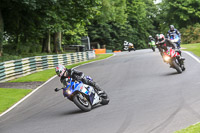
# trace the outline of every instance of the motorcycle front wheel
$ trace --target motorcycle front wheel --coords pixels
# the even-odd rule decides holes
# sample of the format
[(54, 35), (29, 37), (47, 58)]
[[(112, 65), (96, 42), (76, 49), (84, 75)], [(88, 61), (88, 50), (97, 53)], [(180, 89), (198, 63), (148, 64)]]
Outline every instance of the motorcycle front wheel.
[(86, 112), (91, 110), (92, 108), (91, 104), (90, 103), (87, 99), (83, 94), (78, 93), (73, 96), (73, 101), (81, 110)]

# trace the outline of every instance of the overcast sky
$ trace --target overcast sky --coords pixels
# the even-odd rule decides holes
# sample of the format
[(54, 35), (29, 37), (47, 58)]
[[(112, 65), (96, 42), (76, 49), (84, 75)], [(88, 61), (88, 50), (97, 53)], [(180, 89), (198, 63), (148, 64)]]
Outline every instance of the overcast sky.
[(162, 2), (162, 0), (155, 0), (155, 4)]

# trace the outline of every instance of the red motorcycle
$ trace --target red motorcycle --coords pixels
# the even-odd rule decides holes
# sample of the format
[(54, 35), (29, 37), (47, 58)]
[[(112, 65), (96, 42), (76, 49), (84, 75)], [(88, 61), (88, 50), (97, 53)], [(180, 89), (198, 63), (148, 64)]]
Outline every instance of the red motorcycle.
[(174, 49), (170, 48), (169, 47), (167, 51), (163, 53), (163, 58), (164, 62), (168, 63), (169, 65), (170, 63), (170, 67), (176, 69), (178, 73), (183, 73), (181, 72), (185, 70), (184, 61), (185, 59), (182, 57), (181, 57), (180, 53), (175, 51)]

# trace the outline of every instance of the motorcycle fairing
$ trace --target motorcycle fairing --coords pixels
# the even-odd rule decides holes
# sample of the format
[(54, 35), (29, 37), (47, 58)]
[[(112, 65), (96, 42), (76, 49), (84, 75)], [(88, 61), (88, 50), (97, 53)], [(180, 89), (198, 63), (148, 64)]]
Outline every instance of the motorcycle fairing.
[(84, 83), (84, 87), (88, 89), (89, 93), (88, 93), (90, 101), (92, 104), (93, 105), (94, 105), (100, 102), (100, 98), (97, 94), (96, 92), (95, 94), (94, 88), (92, 86), (86, 85)]
[[(64, 96), (70, 98), (70, 97), (74, 92), (78, 92), (77, 91), (82, 93), (88, 96), (90, 101), (92, 105), (96, 104), (100, 102), (100, 98), (96, 92), (95, 94), (94, 88), (91, 86), (84, 84), (81, 82), (75, 82), (70, 79), (70, 80), (67, 85), (66, 88), (63, 89), (63, 92)], [(70, 93), (70, 94), (68, 93), (69, 91)]]

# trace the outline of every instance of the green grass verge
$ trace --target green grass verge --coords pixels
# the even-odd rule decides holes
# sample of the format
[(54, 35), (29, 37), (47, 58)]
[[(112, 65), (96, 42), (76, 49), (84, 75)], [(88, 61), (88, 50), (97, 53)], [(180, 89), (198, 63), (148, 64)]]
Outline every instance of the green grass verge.
[[(22, 77), (19, 78), (14, 80), (8, 81), (9, 82), (26, 82), (41, 81), (47, 81), (47, 80), (55, 75), (55, 69), (49, 69), (47, 70), (43, 70), (45, 71), (38, 72)], [(100, 60), (107, 58), (113, 55), (114, 54), (97, 54), (95, 59), (90, 60), (82, 62), (76, 64), (68, 65), (67, 68), (69, 69), (82, 64), (88, 63), (93, 61)]]
[(181, 44), (181, 48), (182, 47), (187, 49), (182, 49), (186, 51), (191, 51), (192, 52), (196, 55), (200, 57), (200, 43), (195, 43), (197, 44)]
[(22, 98), (32, 91), (31, 89), (16, 89), (0, 88), (0, 113), (4, 112), (6, 110), (13, 105)]
[(192, 125), (184, 129), (174, 132), (175, 133), (200, 133), (200, 123), (196, 123), (198, 124)]

